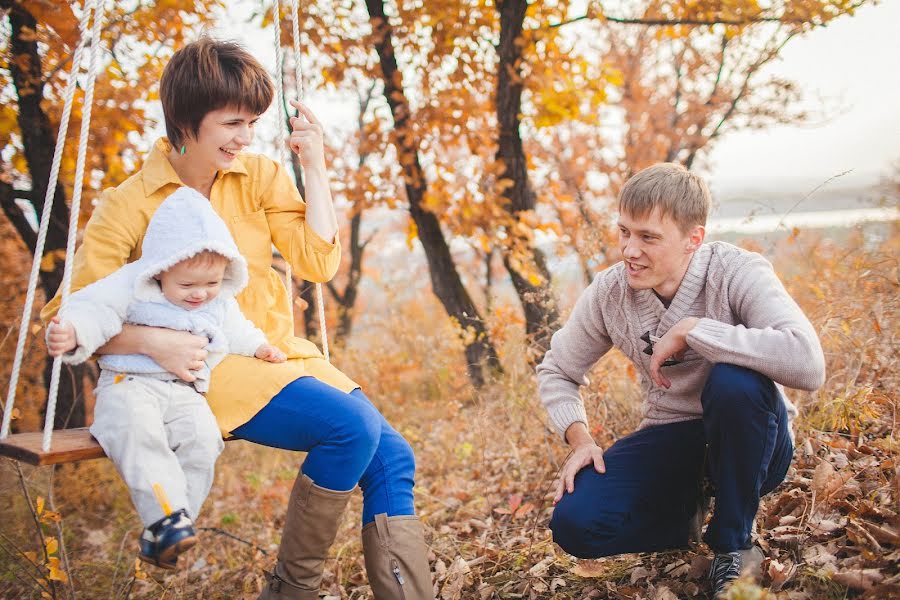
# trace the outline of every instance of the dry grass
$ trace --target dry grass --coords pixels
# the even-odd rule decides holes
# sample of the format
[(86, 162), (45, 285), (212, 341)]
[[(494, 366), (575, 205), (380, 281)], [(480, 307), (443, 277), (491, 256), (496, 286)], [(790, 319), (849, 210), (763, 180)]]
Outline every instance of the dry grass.
[[(706, 549), (577, 562), (553, 546), (546, 526), (550, 515), (549, 490), (566, 449), (545, 427), (513, 311), (501, 310), (491, 326), (502, 343), (506, 375), (478, 392), (469, 387), (459, 345), (432, 299), (391, 304), (391, 309), (360, 328), (348, 347), (337, 351), (336, 362), (365, 386), (367, 393), (417, 450), (417, 507), (426, 525), (440, 598), (705, 598)], [(897, 502), (900, 498), (896, 430), (897, 407), (898, 239), (896, 234), (876, 249), (855, 238), (838, 245), (802, 235), (782, 242), (774, 252), (787, 286), (819, 330), (827, 354), (829, 378), (824, 389), (812, 394), (794, 394), (802, 409), (795, 464), (786, 483), (766, 499), (760, 512), (761, 542), (769, 558), (763, 584), (780, 591), (767, 592), (747, 581), (733, 598), (885, 598), (898, 592)], [(63, 466), (55, 470), (56, 510), (62, 515), (71, 577), (80, 598), (254, 598), (262, 583), (261, 573), (273, 560), (290, 486), (303, 455), (230, 442), (219, 463), (215, 484), (200, 521), (202, 543), (181, 559), (185, 568), (172, 574), (134, 568), (138, 524), (125, 489), (107, 460)], [(15, 551), (36, 551), (36, 532), (10, 462), (0, 467), (0, 597), (39, 597), (36, 584), (25, 575), (40, 571)], [(599, 364), (585, 395), (597, 440), (607, 445), (636, 426), (638, 397), (634, 373), (619, 355), (611, 355)], [(326, 568), (326, 590), (336, 598), (368, 598), (358, 535), (360, 499), (356, 494)], [(47, 494), (50, 469), (26, 470), (27, 484), (34, 497)]]

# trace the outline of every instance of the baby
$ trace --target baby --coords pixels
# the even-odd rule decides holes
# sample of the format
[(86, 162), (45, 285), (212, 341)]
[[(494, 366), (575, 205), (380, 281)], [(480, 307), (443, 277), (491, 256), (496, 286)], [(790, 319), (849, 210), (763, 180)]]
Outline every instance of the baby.
[(143, 241), (141, 258), (73, 294), (61, 315), (54, 318), (48, 330), (47, 341), (50, 354), (74, 364), (84, 361), (120, 332), (124, 323), (187, 331), (208, 338), (206, 361), (198, 361), (192, 382), (183, 381), (145, 355), (102, 354), (98, 362), (101, 372), (95, 392), (96, 402), (91, 432), (114, 463), (129, 488), (134, 505), (146, 527), (140, 539), (140, 559), (159, 567), (175, 569), (178, 555), (197, 543), (193, 522), (212, 485), (215, 461), (223, 447), (221, 432), (203, 394), (208, 391), (211, 371), (229, 353), (251, 356), (270, 362), (285, 362), (285, 353), (267, 342), (264, 333), (243, 316), (234, 296), (248, 283), (247, 266), (227, 228), (205, 197), (191, 188), (179, 188), (160, 205), (150, 221)]

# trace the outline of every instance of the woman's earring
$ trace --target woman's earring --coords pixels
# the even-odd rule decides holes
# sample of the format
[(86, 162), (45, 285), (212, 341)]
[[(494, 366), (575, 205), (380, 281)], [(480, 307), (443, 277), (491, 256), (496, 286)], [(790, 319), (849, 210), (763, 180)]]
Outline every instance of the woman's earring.
[(180, 155), (184, 155), (186, 151), (186, 149), (185, 145), (182, 145), (180, 149)]

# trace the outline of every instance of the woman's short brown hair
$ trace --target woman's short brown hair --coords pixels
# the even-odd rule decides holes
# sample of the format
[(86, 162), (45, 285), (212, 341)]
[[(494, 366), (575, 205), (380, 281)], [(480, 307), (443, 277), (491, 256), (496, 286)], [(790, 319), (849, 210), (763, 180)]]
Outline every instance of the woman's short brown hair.
[(262, 114), (271, 104), (274, 93), (274, 86), (268, 73), (253, 56), (237, 43), (217, 40), (205, 36), (177, 50), (166, 66), (160, 82), (160, 94), (169, 141), (176, 147), (182, 146), (185, 136), (197, 137), (202, 119), (211, 111), (231, 106), (252, 112), (257, 115)]
[(658, 208), (661, 216), (670, 217), (684, 234), (697, 225), (705, 226), (711, 202), (711, 196), (707, 185), (700, 176), (675, 163), (659, 163), (642, 170), (629, 179), (623, 187), (619, 196), (619, 212), (640, 218), (647, 216)]

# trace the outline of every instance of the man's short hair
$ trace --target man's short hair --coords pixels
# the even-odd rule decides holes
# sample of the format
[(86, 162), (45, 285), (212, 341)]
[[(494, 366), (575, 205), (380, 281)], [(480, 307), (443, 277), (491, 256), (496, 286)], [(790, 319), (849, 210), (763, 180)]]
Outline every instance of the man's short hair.
[(182, 145), (186, 136), (197, 138), (202, 120), (209, 112), (227, 107), (234, 107), (260, 115), (270, 106), (274, 93), (274, 86), (268, 73), (253, 56), (237, 43), (217, 40), (205, 36), (177, 50), (166, 66), (160, 81), (160, 94), (169, 141), (176, 148)]
[(659, 163), (642, 170), (628, 180), (620, 192), (618, 209), (620, 213), (624, 213), (638, 218), (645, 217), (658, 208), (661, 216), (667, 216), (673, 220), (682, 232), (686, 233), (699, 224), (705, 226), (711, 202), (711, 197), (708, 187), (702, 178), (676, 163)]

